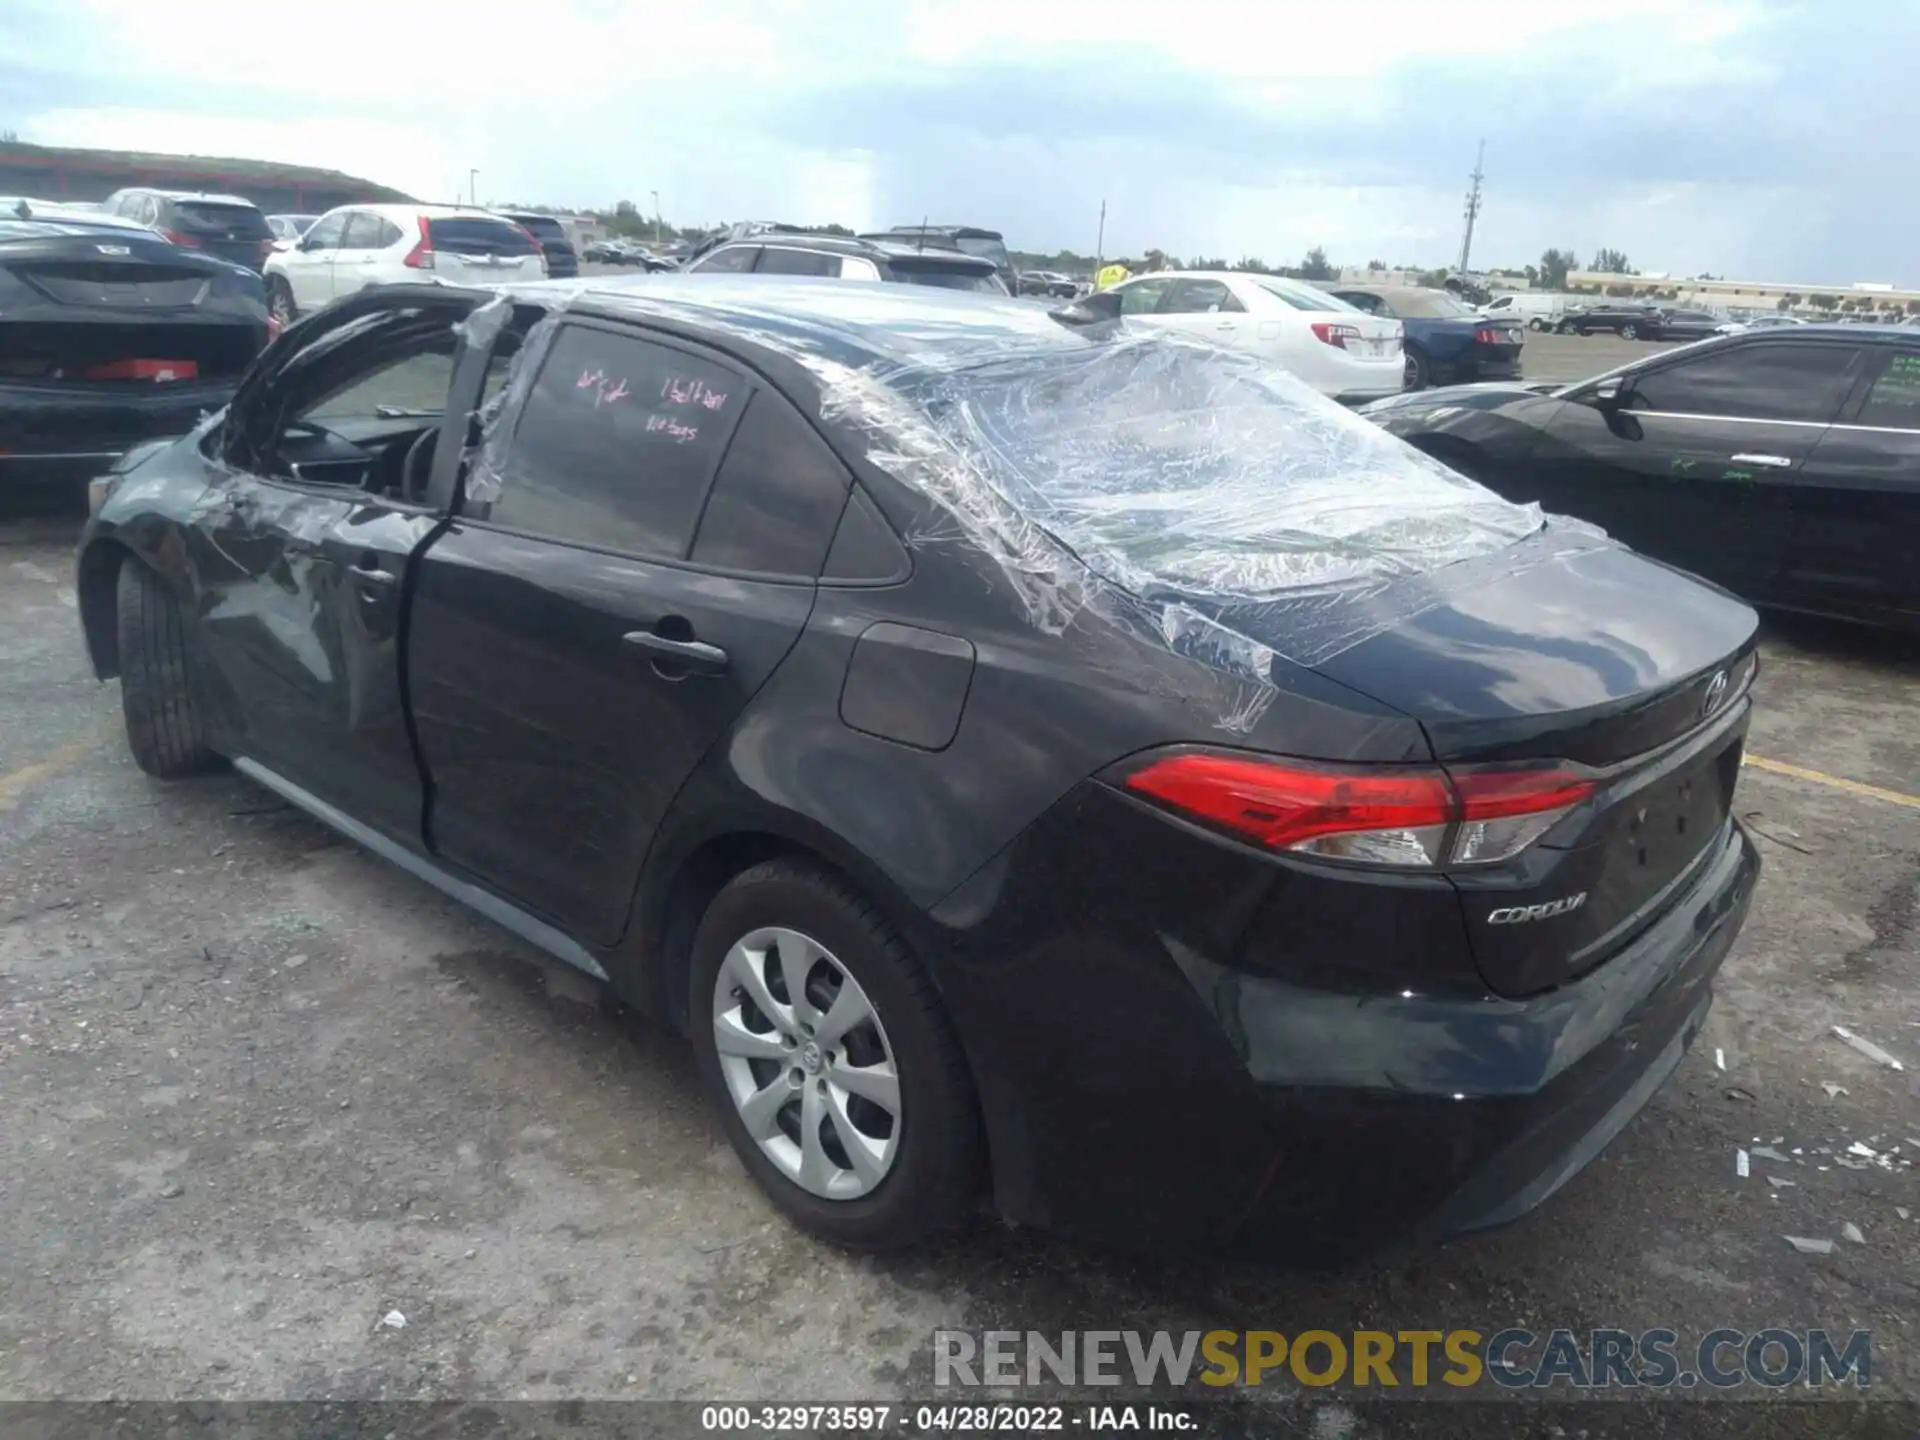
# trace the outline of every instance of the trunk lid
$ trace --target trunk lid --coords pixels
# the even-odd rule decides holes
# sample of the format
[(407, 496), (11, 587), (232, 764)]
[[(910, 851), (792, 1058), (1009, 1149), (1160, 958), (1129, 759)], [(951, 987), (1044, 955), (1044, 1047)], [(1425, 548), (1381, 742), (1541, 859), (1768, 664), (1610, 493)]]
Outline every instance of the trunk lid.
[(1561, 984), (1604, 962), (1660, 916), (1726, 836), (1751, 705), (1748, 690), (1756, 666), (1757, 616), (1727, 593), (1622, 548), (1605, 544), (1522, 566), (1483, 583), (1447, 590), (1444, 570), (1435, 601), (1311, 667), (1319, 673), (1400, 710), (1421, 723), (1436, 759), (1451, 771), (1478, 765), (1568, 762), (1591, 773), (1597, 789), (1510, 861), (1451, 869), (1484, 980), (1502, 995), (1527, 995)]

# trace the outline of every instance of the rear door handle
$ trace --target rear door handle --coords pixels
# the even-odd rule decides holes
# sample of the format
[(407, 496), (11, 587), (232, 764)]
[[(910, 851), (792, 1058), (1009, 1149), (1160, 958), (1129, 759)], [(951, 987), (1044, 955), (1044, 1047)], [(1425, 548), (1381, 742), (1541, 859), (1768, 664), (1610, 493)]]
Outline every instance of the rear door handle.
[(1731, 462), (1758, 465), (1776, 468), (1789, 468), (1794, 463), (1790, 458), (1764, 453), (1737, 453), (1730, 457)]
[(625, 633), (622, 640), (627, 644), (646, 651), (694, 672), (705, 674), (722, 674), (729, 666), (729, 657), (723, 649), (694, 639), (673, 639), (646, 629)]

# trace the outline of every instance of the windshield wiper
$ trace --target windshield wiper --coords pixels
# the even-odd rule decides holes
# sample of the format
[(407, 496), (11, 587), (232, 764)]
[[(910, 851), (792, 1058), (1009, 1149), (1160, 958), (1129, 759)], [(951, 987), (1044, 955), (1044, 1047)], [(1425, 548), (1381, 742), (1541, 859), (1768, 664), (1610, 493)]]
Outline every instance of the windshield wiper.
[(376, 417), (389, 419), (402, 418), (432, 418), (442, 415), (442, 410), (416, 409), (383, 404), (376, 406)]

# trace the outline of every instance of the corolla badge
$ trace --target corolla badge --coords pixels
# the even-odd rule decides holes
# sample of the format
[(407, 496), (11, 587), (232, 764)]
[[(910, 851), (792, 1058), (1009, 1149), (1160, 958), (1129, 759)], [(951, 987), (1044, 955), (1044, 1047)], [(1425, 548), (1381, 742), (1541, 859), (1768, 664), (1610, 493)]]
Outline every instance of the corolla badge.
[(1725, 700), (1729, 687), (1729, 678), (1726, 670), (1716, 672), (1706, 687), (1701, 712), (1704, 717), (1713, 714)]
[(1582, 907), (1587, 898), (1587, 892), (1580, 892), (1574, 895), (1535, 905), (1500, 908), (1489, 912), (1487, 923), (1497, 925), (1526, 923), (1566, 915)]

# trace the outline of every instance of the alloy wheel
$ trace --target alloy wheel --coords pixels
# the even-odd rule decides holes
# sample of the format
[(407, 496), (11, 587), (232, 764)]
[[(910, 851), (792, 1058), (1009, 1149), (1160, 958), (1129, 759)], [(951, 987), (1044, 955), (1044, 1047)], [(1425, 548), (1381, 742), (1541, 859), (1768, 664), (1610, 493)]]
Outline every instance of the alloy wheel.
[(290, 294), (283, 285), (277, 284), (269, 288), (268, 307), (270, 316), (283, 327), (292, 324), (294, 319), (294, 308)]
[(746, 1131), (782, 1174), (813, 1195), (836, 1200), (859, 1199), (886, 1180), (898, 1153), (903, 1121), (899, 1079), (887, 1034), (867, 993), (834, 955), (813, 939), (785, 927), (752, 930), (731, 947), (715, 978), (712, 1023), (722, 1077)]

